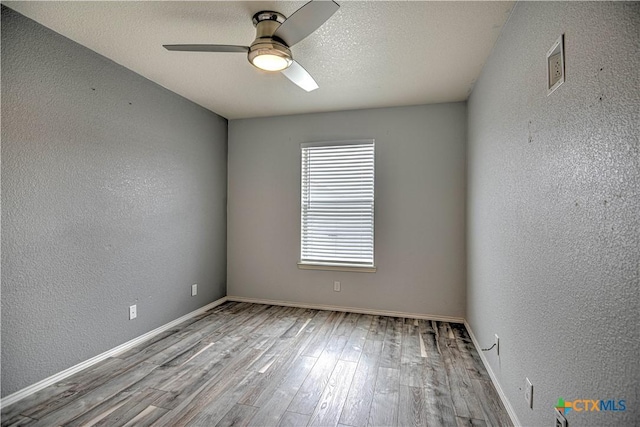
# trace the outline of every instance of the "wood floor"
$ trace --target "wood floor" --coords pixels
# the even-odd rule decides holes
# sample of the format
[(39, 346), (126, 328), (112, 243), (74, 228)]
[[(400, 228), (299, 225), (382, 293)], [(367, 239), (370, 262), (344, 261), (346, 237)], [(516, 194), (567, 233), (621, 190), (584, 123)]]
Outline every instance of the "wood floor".
[(2, 426), (28, 425), (33, 426), (246, 426), (494, 426), (511, 425), (507, 414), (463, 325), (451, 323), (244, 303), (227, 302), (120, 355), (108, 359), (14, 404), (2, 409)]

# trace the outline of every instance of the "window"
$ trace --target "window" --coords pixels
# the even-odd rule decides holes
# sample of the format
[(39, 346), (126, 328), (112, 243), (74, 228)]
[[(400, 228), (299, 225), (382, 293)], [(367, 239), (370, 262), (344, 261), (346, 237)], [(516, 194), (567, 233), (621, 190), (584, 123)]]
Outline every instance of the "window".
[(343, 270), (374, 271), (374, 150), (375, 145), (373, 140), (307, 143), (301, 145), (301, 250), (299, 267), (304, 268), (337, 269)]

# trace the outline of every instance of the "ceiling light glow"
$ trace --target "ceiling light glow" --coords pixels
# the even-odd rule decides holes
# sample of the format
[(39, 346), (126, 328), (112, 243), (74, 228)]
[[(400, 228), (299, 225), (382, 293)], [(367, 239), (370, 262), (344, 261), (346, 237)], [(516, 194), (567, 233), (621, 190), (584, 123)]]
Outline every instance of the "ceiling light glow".
[(264, 54), (259, 54), (255, 56), (252, 60), (252, 64), (258, 68), (267, 71), (280, 71), (287, 68), (291, 64), (291, 60), (282, 56), (276, 55), (269, 53)]

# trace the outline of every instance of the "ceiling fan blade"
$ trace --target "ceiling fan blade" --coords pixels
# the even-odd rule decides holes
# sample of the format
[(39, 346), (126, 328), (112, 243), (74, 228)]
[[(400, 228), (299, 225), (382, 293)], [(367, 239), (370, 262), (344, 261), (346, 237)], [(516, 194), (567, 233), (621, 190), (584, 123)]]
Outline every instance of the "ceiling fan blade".
[(291, 65), (287, 68), (281, 71), (288, 79), (301, 88), (308, 92), (311, 92), (319, 87), (311, 75), (298, 63), (294, 60)]
[(237, 52), (244, 53), (248, 52), (249, 48), (245, 46), (227, 45), (196, 44), (177, 44), (175, 45), (163, 45), (164, 48), (170, 51), (178, 51), (201, 52)]
[(290, 47), (301, 41), (316, 30), (336, 12), (340, 7), (335, 1), (319, 0), (315, 0), (307, 3), (295, 12), (278, 27), (273, 36), (279, 38)]

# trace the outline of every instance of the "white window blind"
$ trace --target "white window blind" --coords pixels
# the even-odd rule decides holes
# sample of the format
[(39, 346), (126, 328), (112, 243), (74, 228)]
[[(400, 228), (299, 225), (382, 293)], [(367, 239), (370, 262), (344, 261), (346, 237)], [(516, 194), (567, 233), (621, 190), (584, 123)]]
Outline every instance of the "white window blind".
[(336, 266), (365, 267), (374, 267), (374, 140), (369, 140), (357, 141), (314, 143), (301, 144), (302, 175), (301, 180), (301, 264), (314, 264)]

